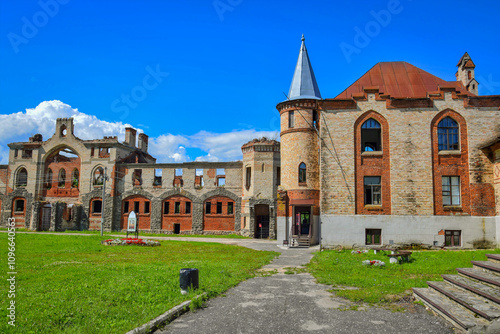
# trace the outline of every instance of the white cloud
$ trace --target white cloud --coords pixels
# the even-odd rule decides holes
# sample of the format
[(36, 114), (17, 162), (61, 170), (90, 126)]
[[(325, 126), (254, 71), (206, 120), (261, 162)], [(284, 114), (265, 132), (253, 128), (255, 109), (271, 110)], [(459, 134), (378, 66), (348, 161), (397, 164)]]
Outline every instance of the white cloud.
[[(117, 135), (120, 141), (124, 141), (125, 127), (131, 125), (120, 122), (109, 122), (98, 119), (96, 116), (83, 113), (58, 100), (41, 102), (37, 107), (28, 109), (24, 112), (19, 112), (0, 116), (0, 164), (8, 164), (8, 142), (27, 141), (29, 137), (37, 133), (41, 133), (45, 141), (54, 134), (56, 118), (73, 117), (75, 125), (75, 135), (82, 139), (93, 139)], [(216, 161), (225, 161), (238, 160), (242, 158), (241, 146), (252, 139), (261, 137), (278, 138), (278, 132), (269, 131), (237, 130), (226, 133), (214, 133), (206, 131), (201, 131), (193, 135), (183, 135), (163, 134), (157, 137), (151, 137), (149, 141), (149, 153), (157, 158), (157, 162)], [(189, 149), (198, 149), (208, 154), (191, 158), (188, 153)], [(144, 132), (140, 128), (138, 132)]]

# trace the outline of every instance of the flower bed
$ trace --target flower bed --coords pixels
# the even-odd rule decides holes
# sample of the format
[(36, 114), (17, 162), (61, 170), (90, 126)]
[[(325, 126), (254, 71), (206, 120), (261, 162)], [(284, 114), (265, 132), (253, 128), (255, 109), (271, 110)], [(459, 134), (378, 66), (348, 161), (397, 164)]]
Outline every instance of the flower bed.
[(123, 238), (119, 239), (110, 239), (102, 241), (101, 244), (106, 245), (113, 245), (111, 246), (120, 245), (130, 245), (151, 246), (159, 246), (161, 245), (159, 241), (152, 240), (148, 239), (126, 238)]
[(367, 250), (353, 250), (352, 249), (351, 254), (359, 254), (366, 253), (369, 251)]
[(362, 261), (363, 266), (364, 265), (371, 266), (385, 266), (385, 263), (383, 261), (377, 260), (364, 260), (366, 261)]

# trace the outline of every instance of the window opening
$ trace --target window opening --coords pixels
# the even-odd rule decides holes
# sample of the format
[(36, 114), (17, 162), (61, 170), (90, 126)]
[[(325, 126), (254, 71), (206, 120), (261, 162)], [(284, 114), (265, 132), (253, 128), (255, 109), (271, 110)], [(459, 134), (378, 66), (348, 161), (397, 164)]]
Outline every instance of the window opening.
[(306, 183), (306, 164), (302, 162), (299, 166), (299, 171), (298, 182), (301, 183)]
[(381, 205), (381, 176), (364, 176), (364, 181), (365, 204), (366, 205)]
[(17, 213), (24, 212), (25, 203), (24, 199), (18, 199), (16, 200), (15, 201), (15, 212)]
[(176, 214), (180, 214), (180, 204), (182, 203), (178, 202), (175, 202), (174, 209), (174, 213)]
[(205, 211), (206, 214), (211, 214), (211, 202), (206, 202), (206, 206)]
[(162, 184), (162, 169), (155, 169), (154, 185), (155, 186), (161, 186)]
[(442, 176), (442, 188), (443, 206), (458, 206), (461, 204), (460, 197), (460, 176)]
[(191, 212), (191, 202), (185, 202), (185, 214), (190, 214)]
[(438, 123), (438, 151), (445, 150), (459, 150), (459, 140), (458, 136), (459, 134), (459, 130), (458, 123), (450, 117), (446, 117)]
[(166, 214), (164, 215), (169, 214), (169, 202), (167, 201), (165, 201), (164, 204), (163, 213)]
[(102, 200), (93, 200), (92, 205), (92, 212), (93, 214), (102, 213)]
[(277, 171), (276, 184), (277, 185), (279, 186), (281, 183), (281, 171), (280, 167), (277, 167)]
[(21, 168), (18, 172), (16, 180), (16, 188), (23, 188), (27, 186), (28, 176), (27, 171), (25, 168)]
[(72, 188), (78, 188), (79, 186), (79, 173), (78, 169), (74, 169), (73, 171), (72, 178)]
[(233, 202), (228, 202), (227, 207), (227, 214), (229, 215), (233, 214)]
[(366, 245), (380, 245), (381, 243), (381, 229), (366, 229), (366, 236), (365, 241), (366, 239)]
[(445, 230), (445, 246), (460, 246), (461, 244), (461, 231), (459, 230)]
[(138, 201), (134, 201), (134, 212), (137, 214), (139, 214), (139, 203)]
[(64, 169), (60, 169), (59, 174), (58, 187), (61, 188), (65, 188), (66, 178), (66, 173)]
[(129, 203), (128, 201), (124, 201), (124, 210), (123, 208), (124, 213), (128, 213), (129, 211)]
[(365, 121), (361, 127), (361, 134), (362, 152), (381, 151), (381, 128), (380, 123), (371, 118)]
[(147, 214), (151, 213), (150, 212), (150, 203), (151, 202), (147, 201), (143, 204), (145, 205), (144, 209), (144, 213)]
[(222, 202), (217, 202), (216, 207), (216, 213), (218, 214), (222, 214)]
[(251, 184), (251, 167), (246, 167), (246, 183), (245, 183), (247, 190), (250, 188)]
[(288, 123), (289, 128), (293, 128), (295, 126), (295, 122), (294, 111), (289, 111), (288, 116), (289, 120), (288, 118), (289, 123), (289, 125)]
[(96, 187), (97, 186), (103, 185), (104, 179), (104, 169), (101, 167), (99, 167), (95, 169), (94, 174), (93, 183)]

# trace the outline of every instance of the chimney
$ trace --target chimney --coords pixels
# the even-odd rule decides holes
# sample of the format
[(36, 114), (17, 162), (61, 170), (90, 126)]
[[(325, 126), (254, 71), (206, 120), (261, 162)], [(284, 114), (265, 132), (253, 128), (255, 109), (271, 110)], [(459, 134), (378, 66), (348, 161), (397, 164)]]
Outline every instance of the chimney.
[(128, 128), (125, 128), (126, 133), (125, 136), (125, 143), (130, 146), (134, 148), (136, 147), (136, 135), (137, 131), (134, 129), (130, 127), (126, 127)]
[(149, 138), (146, 134), (142, 133), (140, 133), (138, 139), (138, 147), (142, 152), (147, 153), (148, 151), (148, 138)]

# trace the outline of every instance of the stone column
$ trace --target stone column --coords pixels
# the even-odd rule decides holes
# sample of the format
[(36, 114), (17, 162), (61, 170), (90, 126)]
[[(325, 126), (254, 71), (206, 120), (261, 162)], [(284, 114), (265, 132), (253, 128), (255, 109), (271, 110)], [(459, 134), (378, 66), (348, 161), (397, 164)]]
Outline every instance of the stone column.
[(193, 205), (192, 210), (192, 234), (202, 234), (203, 232), (203, 202), (195, 201), (192, 202)]
[(154, 198), (151, 202), (151, 219), (150, 228), (153, 233), (159, 233), (161, 229), (162, 217), (162, 201), (158, 198)]
[(273, 205), (269, 205), (269, 238), (272, 239), (276, 239), (276, 213), (275, 208)]
[(254, 238), (255, 238), (255, 210), (254, 203), (252, 202), (250, 202), (249, 207), (249, 237)]

